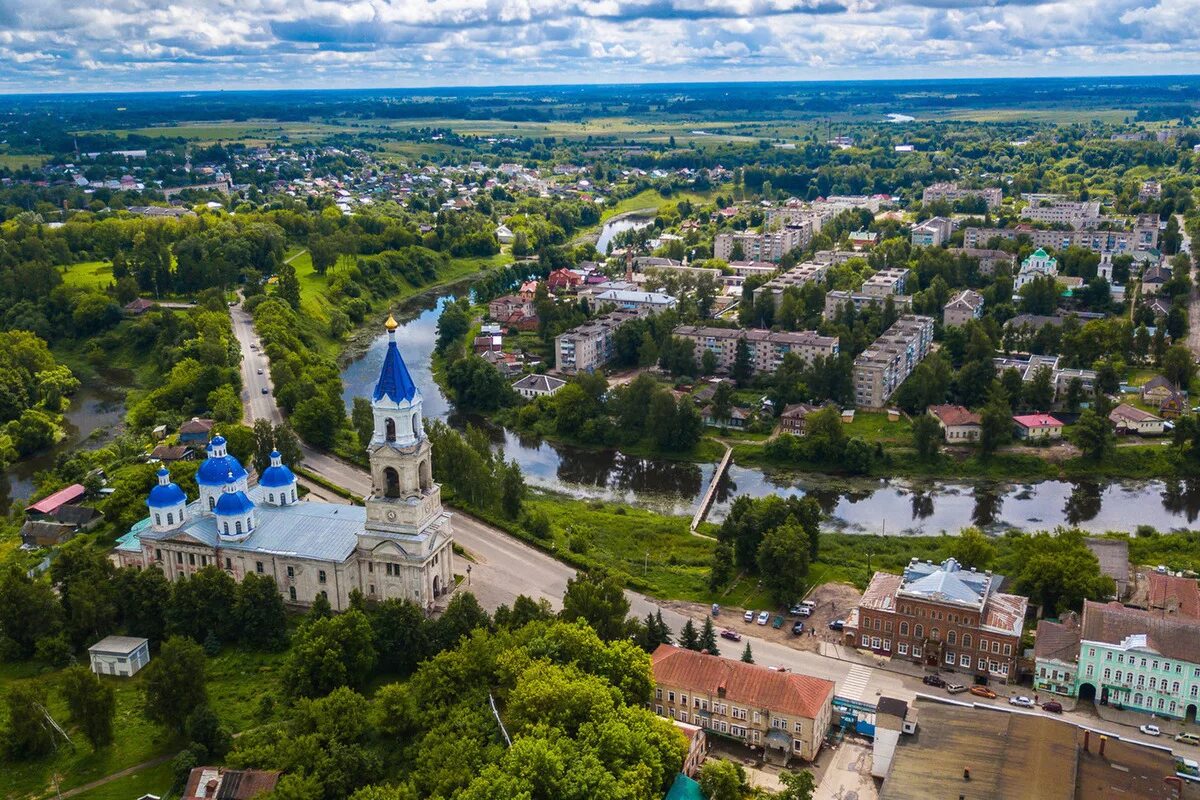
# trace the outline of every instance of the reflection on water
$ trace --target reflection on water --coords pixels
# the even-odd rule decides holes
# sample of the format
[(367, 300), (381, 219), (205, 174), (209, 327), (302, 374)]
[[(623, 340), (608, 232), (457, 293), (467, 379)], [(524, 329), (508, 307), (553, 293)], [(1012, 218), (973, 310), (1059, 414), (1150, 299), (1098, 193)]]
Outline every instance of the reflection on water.
[[(1143, 523), (1165, 531), (1192, 523), (1200, 516), (1200, 481), (1137, 481), (1105, 483), (1093, 481), (1044, 481), (1026, 484), (865, 479), (750, 468), (733, 464), (720, 479), (709, 520), (720, 521), (737, 495), (812, 496), (829, 518), (829, 525), (848, 532), (880, 532), (899, 535), (955, 532), (971, 524), (995, 533), (1009, 528), (1042, 529), (1074, 524), (1092, 531), (1130, 530)], [(425, 413), (460, 428), (469, 422), (485, 427), (494, 444), (521, 467), (530, 485), (556, 490), (575, 497), (624, 502), (664, 513), (687, 515), (693, 514), (715, 469), (714, 463), (695, 464), (632, 456), (613, 450), (588, 450), (558, 444), (491, 426), (485, 421), (457, 414), (433, 380), (429, 363), (436, 335), (436, 319), (446, 298), (438, 298), (415, 308), (397, 332), (398, 342), (415, 380), (423, 392)], [(369, 396), (386, 350), (386, 335), (379, 336), (365, 353), (342, 370), (347, 408), (355, 395)]]
[(608, 222), (602, 228), (596, 244), (597, 251), (602, 254), (606, 254), (609, 242), (620, 232), (646, 227), (653, 223), (653, 216), (647, 217), (625, 217)]

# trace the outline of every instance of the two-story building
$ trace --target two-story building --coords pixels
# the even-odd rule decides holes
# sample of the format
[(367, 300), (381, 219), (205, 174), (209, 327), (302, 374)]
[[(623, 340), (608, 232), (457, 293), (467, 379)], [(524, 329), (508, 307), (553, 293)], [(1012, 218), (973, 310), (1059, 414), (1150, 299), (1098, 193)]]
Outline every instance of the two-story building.
[(753, 746), (782, 752), (786, 756), (813, 762), (820, 750), (831, 721), (835, 684), (826, 680), (732, 660), (663, 643), (652, 653), (652, 666), (656, 686), (652, 704), (656, 714), (695, 725)]

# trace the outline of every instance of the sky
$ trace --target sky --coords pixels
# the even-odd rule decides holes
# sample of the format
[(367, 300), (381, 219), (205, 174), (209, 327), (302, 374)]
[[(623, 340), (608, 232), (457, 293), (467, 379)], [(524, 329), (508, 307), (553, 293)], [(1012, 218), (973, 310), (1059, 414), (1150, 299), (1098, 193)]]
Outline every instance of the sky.
[(1200, 37), (1195, 36), (1200, 0), (797, 0), (279, 0), (0, 0), (0, 91), (175, 90), (281, 88), (352, 88), (735, 80), (775, 80), (1167, 74), (1200, 72)]

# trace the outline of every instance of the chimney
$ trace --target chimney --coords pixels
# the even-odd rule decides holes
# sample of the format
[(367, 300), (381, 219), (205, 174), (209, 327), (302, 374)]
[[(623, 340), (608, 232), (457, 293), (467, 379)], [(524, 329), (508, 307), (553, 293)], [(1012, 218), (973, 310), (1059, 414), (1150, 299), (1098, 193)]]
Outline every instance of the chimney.
[(1105, 747), (1107, 739), (1107, 736), (1101, 735), (1099, 739), (1099, 748), (1098, 753), (1101, 758), (1103, 758), (1105, 753)]
[(969, 781), (971, 780), (969, 768), (964, 768), (963, 773), (963, 777), (964, 781)]
[(210, 779), (206, 784), (204, 790), (204, 798), (215, 798), (219, 784), (218, 779)]
[(1085, 752), (1090, 752), (1089, 748), (1090, 742), (1090, 731), (1085, 728), (1084, 735), (1083, 748)]

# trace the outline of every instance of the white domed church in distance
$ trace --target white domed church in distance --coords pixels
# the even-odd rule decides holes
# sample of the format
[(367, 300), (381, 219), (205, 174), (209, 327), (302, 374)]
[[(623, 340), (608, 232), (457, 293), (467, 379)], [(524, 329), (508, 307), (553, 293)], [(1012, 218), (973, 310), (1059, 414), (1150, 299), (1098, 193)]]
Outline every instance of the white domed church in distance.
[(390, 315), (386, 324), (389, 340), (382, 368), (372, 395), (374, 431), (368, 450), (373, 490), (364, 507), (299, 500), (295, 476), (276, 451), (254, 487), (245, 468), (228, 452), (225, 439), (218, 434), (207, 444), (206, 459), (195, 473), (200, 496), (191, 502), (163, 468), (147, 499), (149, 516), (135, 524), (117, 543), (112, 557), (119, 566), (157, 567), (173, 580), (213, 564), (239, 579), (252, 572), (273, 576), (285, 601), (306, 606), (324, 594), (334, 610), (348, 609), (351, 592), (357, 589), (370, 599), (409, 599), (428, 611), (454, 587), (451, 518), (441, 505), (440, 487), (433, 481), (431, 447), (422, 422), (422, 398), (395, 343), (396, 322)]

